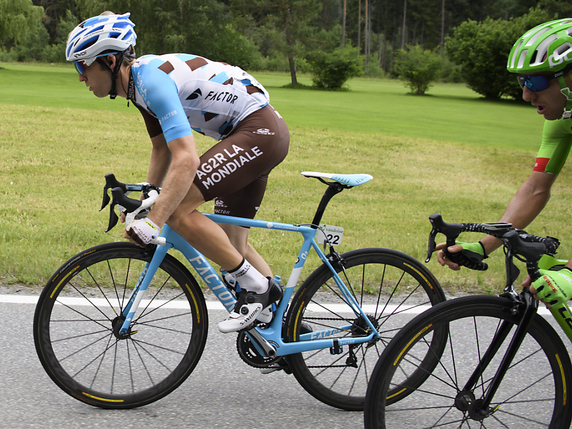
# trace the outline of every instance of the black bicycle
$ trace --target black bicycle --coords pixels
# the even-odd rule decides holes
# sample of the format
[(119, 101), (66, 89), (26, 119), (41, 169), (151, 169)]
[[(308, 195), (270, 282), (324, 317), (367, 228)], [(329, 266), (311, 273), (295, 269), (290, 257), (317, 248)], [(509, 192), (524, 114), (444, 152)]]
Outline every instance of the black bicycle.
[[(505, 248), (507, 284), (501, 296), (468, 296), (447, 301), (431, 308), (406, 324), (385, 349), (377, 363), (368, 386), (365, 409), (365, 428), (537, 428), (571, 428), (572, 408), (568, 403), (569, 382), (572, 378), (572, 366), (568, 352), (560, 337), (547, 320), (538, 314), (538, 303), (526, 289), (518, 294), (512, 284), (520, 274), (514, 259), (525, 262), (528, 273), (533, 280), (539, 277), (538, 268), (559, 270), (565, 262), (553, 257), (559, 244), (557, 239), (534, 236), (503, 223), (487, 224), (448, 224), (437, 214), (430, 217), (433, 227), (430, 235), (428, 261), (435, 248), (436, 233), (444, 233), (450, 246), (463, 231), (481, 232), (497, 237)], [(567, 306), (563, 304), (549, 309), (568, 337), (572, 340), (572, 317)], [(447, 337), (445, 347), (433, 347), (435, 335)], [(471, 264), (466, 261), (458, 261), (475, 269), (486, 269), (486, 264)]]

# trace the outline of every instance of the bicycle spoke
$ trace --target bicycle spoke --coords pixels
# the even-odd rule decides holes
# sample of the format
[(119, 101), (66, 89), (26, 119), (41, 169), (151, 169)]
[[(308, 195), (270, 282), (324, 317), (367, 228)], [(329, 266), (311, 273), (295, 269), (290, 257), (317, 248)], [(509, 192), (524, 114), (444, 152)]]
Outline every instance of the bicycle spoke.
[[(313, 395), (324, 402), (340, 408), (356, 410), (363, 409), (366, 388), (370, 381), (370, 375), (385, 346), (398, 331), (405, 321), (413, 317), (411, 309), (430, 303), (432, 299), (438, 302), (441, 298), (438, 285), (420, 284), (419, 273), (425, 272), (425, 280), (432, 277), (421, 264), (406, 255), (385, 249), (363, 249), (341, 255), (345, 268), (338, 273), (347, 288), (346, 295), (341, 293), (329, 270), (325, 270), (318, 276), (311, 277), (311, 283), (305, 282), (294, 299), (288, 323), (296, 323), (296, 328), (291, 331), (305, 333), (299, 337), (310, 342), (312, 338), (339, 340), (348, 338), (357, 339), (368, 337), (372, 332), (372, 325), (379, 334), (367, 343), (358, 343), (342, 347), (304, 353), (290, 357), (291, 367), (299, 382)], [(350, 295), (362, 307), (363, 313), (345, 298)], [(348, 348), (337, 354), (344, 347)]]

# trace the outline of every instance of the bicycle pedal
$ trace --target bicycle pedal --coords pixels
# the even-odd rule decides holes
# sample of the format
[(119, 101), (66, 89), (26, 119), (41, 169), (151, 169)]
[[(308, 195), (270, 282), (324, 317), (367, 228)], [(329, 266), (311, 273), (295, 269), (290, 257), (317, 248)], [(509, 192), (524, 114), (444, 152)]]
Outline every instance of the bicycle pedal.
[(280, 358), (279, 360), (273, 363), (272, 363), (266, 367), (260, 369), (261, 374), (268, 374), (279, 371), (283, 371), (287, 374), (291, 374), (292, 372), (289, 367), (285, 359), (284, 358)]
[(278, 364), (272, 364), (267, 367), (263, 368), (260, 368), (261, 375), (262, 374), (269, 374), (274, 372), (281, 371), (283, 368)]

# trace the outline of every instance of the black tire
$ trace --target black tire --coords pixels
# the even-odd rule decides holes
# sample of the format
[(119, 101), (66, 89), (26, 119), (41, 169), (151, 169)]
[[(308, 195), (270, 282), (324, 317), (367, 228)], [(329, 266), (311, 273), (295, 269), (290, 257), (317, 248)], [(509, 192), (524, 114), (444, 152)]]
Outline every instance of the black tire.
[[(306, 391), (319, 400), (334, 407), (347, 410), (360, 411), (364, 409), (366, 391), (370, 376), (381, 352), (402, 326), (415, 315), (409, 313), (445, 301), (445, 296), (438, 282), (428, 269), (416, 259), (397, 251), (380, 248), (364, 248), (342, 254), (344, 269), (340, 266), (334, 267), (381, 334), (380, 340), (345, 347), (335, 355), (328, 349), (296, 354), (287, 357), (289, 366), (298, 381)], [(293, 299), (286, 323), (286, 341), (300, 341), (300, 334), (310, 330), (315, 331), (332, 330), (325, 336), (320, 334), (320, 339), (358, 337), (365, 335), (365, 322), (356, 317), (334, 282), (332, 272), (324, 265), (313, 272), (300, 287)], [(343, 326), (352, 326), (351, 329), (338, 330)]]
[(206, 304), (198, 284), (185, 267), (171, 255), (166, 256), (152, 281), (131, 324), (130, 334), (125, 340), (118, 337), (119, 317), (133, 287), (153, 253), (153, 248), (144, 249), (128, 243), (109, 243), (84, 251), (69, 260), (49, 280), (40, 297), (35, 311), (33, 332), (36, 350), (46, 372), (59, 387), (73, 397), (88, 404), (104, 408), (118, 409), (131, 408), (151, 403), (170, 393), (188, 377), (197, 364), (205, 346), (208, 324)]
[[(521, 316), (510, 299), (490, 296), (472, 296), (451, 300), (432, 308), (406, 325), (385, 350), (375, 368), (368, 388), (364, 420), (366, 429), (375, 429), (403, 427), (412, 428), (464, 428), (475, 427), (498, 428), (546, 428), (569, 429), (572, 416), (572, 409), (567, 402), (567, 382), (572, 379), (572, 369), (568, 352), (557, 333), (542, 316), (536, 315), (491, 404), (492, 413), (486, 417), (480, 416), (475, 408), (488, 388)], [(418, 358), (430, 352), (428, 345), (435, 330), (444, 325), (448, 327), (449, 336), (446, 349), (439, 352), (439, 365), (432, 367), (430, 375), (422, 386), (408, 386), (402, 382), (409, 372), (418, 369)], [(503, 321), (508, 321), (512, 330), (473, 389), (465, 391), (465, 386), (499, 327)], [(410, 391), (397, 402), (389, 394), (395, 384)]]

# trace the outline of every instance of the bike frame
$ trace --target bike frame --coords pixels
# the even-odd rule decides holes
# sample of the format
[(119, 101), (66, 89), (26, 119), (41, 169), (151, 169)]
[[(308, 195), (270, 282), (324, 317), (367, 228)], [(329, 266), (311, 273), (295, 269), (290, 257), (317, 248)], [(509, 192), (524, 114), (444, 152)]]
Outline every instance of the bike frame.
[[(509, 267), (512, 266), (510, 251), (507, 255), (507, 278), (510, 284), (505, 289), (505, 294), (512, 296), (515, 300), (515, 304), (522, 303), (524, 307), (521, 312), (523, 316), (512, 337), (508, 347), (489, 387), (478, 407), (482, 417), (486, 417), (495, 411), (489, 408), (494, 396), (513, 360), (538, 310), (538, 301), (534, 299), (530, 293), (525, 293), (523, 302), (518, 301), (519, 297), (510, 281)], [(479, 381), (486, 368), (510, 333), (512, 323), (505, 320), (502, 324), (488, 348), (485, 352), (479, 364), (465, 385), (462, 391), (471, 391)], [(566, 303), (548, 308), (568, 338), (572, 343), (572, 316), (569, 308)], [(564, 265), (567, 261), (559, 260), (548, 255), (543, 255), (539, 263), (540, 268), (548, 270), (554, 267)]]
[[(380, 335), (315, 240), (318, 228), (309, 226), (280, 223), (205, 213), (207, 217), (217, 223), (279, 231), (300, 233), (304, 239), (296, 261), (284, 290), (283, 295), (270, 325), (264, 328), (256, 327), (247, 332), (258, 341), (252, 341), (260, 354), (270, 357), (279, 356), (327, 348), (338, 348), (344, 346), (369, 342)], [(330, 329), (300, 335), (300, 342), (284, 342), (282, 336), (283, 319), (307, 258), (311, 249), (315, 251), (319, 258), (331, 271), (336, 284), (357, 317), (362, 317), (372, 331), (368, 336), (336, 339), (320, 339), (335, 332), (350, 331), (351, 325), (336, 328), (334, 332)], [(173, 248), (180, 251), (229, 313), (233, 310), (236, 299), (206, 258), (166, 224), (159, 235), (166, 240), (166, 245), (158, 245), (151, 260), (145, 267), (122, 313), (125, 319), (119, 334), (127, 335), (132, 321), (147, 288), (168, 251)]]

